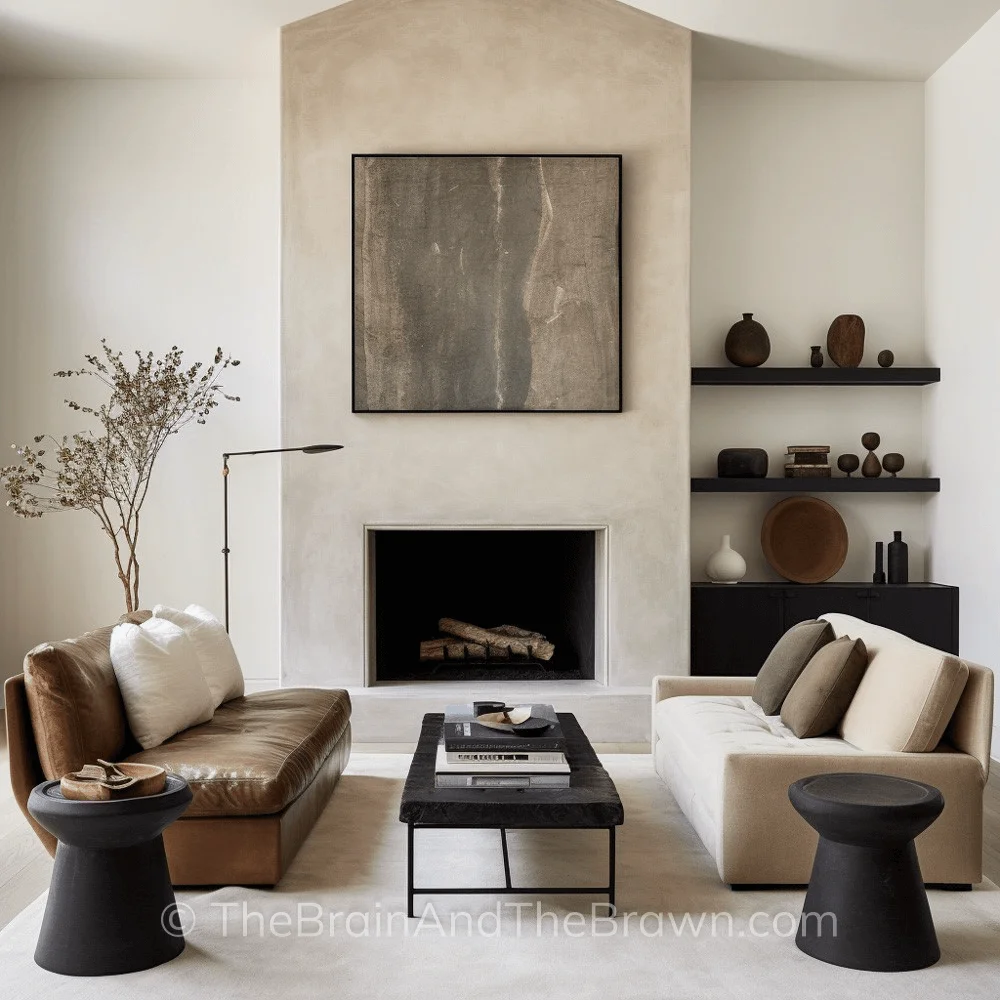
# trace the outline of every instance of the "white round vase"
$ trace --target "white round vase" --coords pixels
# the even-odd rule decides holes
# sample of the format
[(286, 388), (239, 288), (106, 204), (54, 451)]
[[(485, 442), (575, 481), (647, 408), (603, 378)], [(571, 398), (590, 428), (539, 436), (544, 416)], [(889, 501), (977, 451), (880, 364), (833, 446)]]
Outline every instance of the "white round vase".
[(736, 584), (746, 575), (747, 567), (744, 558), (732, 548), (730, 542), (731, 536), (727, 534), (723, 536), (721, 547), (710, 557), (706, 565), (705, 572), (711, 582), (723, 584)]

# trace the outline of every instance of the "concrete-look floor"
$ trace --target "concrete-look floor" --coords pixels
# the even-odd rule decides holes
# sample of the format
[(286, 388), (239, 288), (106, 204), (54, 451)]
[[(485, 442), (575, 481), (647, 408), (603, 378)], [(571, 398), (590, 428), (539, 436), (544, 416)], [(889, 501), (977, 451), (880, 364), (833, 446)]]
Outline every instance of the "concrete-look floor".
[[(6, 731), (0, 726), (0, 770), (4, 774), (0, 781), (0, 928), (4, 927), (18, 913), (47, 888), (51, 871), (52, 862), (30, 828), (15, 802), (8, 778)], [(994, 762), (984, 798), (984, 875), (1000, 885), (1000, 763)]]

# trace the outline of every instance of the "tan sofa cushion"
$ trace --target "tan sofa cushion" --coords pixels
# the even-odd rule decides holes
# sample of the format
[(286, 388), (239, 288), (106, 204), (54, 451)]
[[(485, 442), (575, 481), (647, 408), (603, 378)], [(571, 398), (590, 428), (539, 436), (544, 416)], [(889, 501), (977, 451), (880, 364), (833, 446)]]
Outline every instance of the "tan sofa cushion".
[(759, 671), (753, 690), (753, 699), (763, 710), (766, 715), (777, 715), (785, 698), (807, 663), (820, 648), (834, 639), (833, 628), (825, 621), (811, 620), (801, 622), (793, 626), (779, 639)]
[(969, 678), (969, 665), (958, 657), (918, 643), (890, 630), (851, 619), (841, 622), (844, 616), (828, 615), (839, 635), (845, 627), (865, 642), (870, 654), (869, 666), (841, 722), (840, 733), (844, 739), (863, 750), (878, 751), (929, 752), (936, 749), (950, 721)]
[(811, 659), (793, 685), (781, 708), (781, 720), (798, 738), (819, 737), (835, 729), (855, 694), (868, 664), (868, 654), (863, 641), (845, 636), (823, 646)]
[[(40, 763), (46, 779), (56, 779), (99, 758), (114, 760), (132, 743), (120, 692), (110, 658), (110, 640), (114, 625), (86, 633), (78, 638), (42, 644), (29, 651), (24, 660), (25, 689)], [(122, 622), (139, 623), (149, 618), (149, 611), (123, 616)]]
[(202, 817), (266, 815), (280, 812), (305, 790), (348, 730), (352, 706), (346, 690), (291, 688), (258, 693), (230, 700), (219, 707), (210, 721), (181, 732), (159, 746), (133, 755), (128, 760), (159, 765), (189, 781), (194, 798), (184, 818)]

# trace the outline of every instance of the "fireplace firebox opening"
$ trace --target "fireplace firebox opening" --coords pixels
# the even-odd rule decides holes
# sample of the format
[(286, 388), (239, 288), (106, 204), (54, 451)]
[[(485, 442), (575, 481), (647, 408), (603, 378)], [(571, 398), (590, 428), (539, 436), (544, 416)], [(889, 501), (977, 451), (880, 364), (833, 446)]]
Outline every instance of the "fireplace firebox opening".
[(436, 529), (368, 528), (370, 676), (374, 683), (428, 681), (592, 681), (598, 673), (599, 550), (603, 549), (603, 529), (549, 528), (503, 529)]

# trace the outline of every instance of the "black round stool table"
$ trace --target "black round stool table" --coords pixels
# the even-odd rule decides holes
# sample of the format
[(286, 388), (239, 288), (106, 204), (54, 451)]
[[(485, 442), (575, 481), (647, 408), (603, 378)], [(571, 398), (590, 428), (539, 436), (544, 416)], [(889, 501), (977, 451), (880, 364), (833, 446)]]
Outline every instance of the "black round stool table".
[[(871, 971), (903, 971), (921, 969), (938, 962), (940, 952), (915, 849), (914, 838), (932, 824), (945, 806), (939, 789), (917, 781), (870, 773), (835, 773), (804, 778), (790, 785), (789, 797), (796, 810), (821, 835), (796, 939), (797, 947), (810, 956), (841, 967)], [(828, 915), (835, 914), (836, 928)]]
[(44, 781), (31, 791), (27, 805), (30, 813), (58, 842), (49, 893), (34, 958), (41, 968), (64, 975), (87, 976), (113, 975), (147, 969), (173, 959), (183, 951), (185, 942), (178, 917), (161, 834), (164, 829), (184, 812), (193, 797), (187, 781), (169, 774), (164, 792), (143, 797), (105, 801), (70, 801), (61, 795), (59, 781)]

